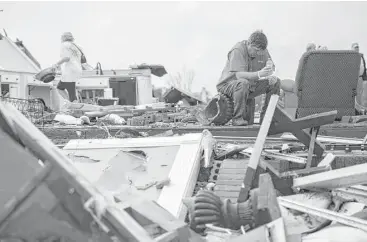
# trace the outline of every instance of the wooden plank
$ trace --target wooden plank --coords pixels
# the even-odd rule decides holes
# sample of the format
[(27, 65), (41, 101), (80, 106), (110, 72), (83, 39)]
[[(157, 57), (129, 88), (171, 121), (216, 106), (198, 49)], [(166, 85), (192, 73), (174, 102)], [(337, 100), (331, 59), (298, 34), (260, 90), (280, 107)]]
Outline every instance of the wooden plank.
[(256, 225), (259, 226), (268, 223), (282, 217), (281, 216), (281, 213), (277, 198), (276, 192), (270, 175), (266, 173), (267, 174), (261, 174), (259, 180), (259, 191), (258, 196), (257, 207), (258, 213), (255, 219), (256, 221)]
[(332, 189), (346, 187), (363, 184), (367, 183), (367, 163), (365, 164), (355, 165), (350, 167), (342, 168), (321, 173), (297, 178), (293, 180), (293, 187), (303, 189), (317, 188)]
[(182, 200), (184, 198), (192, 196), (196, 183), (200, 168), (200, 161), (203, 150), (202, 143), (202, 138), (197, 142), (189, 144), (185, 143), (181, 145), (168, 177), (171, 181), (169, 185), (164, 186), (158, 199), (157, 202), (174, 216), (179, 219), (185, 219), (187, 211), (187, 207), (183, 205)]
[(217, 185), (214, 187), (214, 191), (228, 191), (233, 192), (231, 191), (238, 192), (240, 191), (240, 187), (237, 185)]
[[(338, 137), (330, 136), (326, 136), (318, 135), (317, 140), (322, 143), (344, 144), (347, 144), (354, 145), (352, 144), (359, 145), (363, 144), (363, 139), (356, 138)], [(281, 139), (285, 140), (286, 141), (297, 141), (297, 139), (294, 135), (285, 133), (281, 135)], [(352, 126), (350, 129), (352, 129), (349, 131), (353, 131), (353, 130)], [(366, 128), (367, 130), (367, 125)]]
[(119, 139), (95, 139), (87, 140), (83, 139), (79, 140), (72, 140), (63, 148), (64, 150), (75, 149), (79, 150), (88, 149), (100, 149), (123, 148), (149, 147), (170, 146), (175, 146), (180, 145), (184, 143), (197, 143), (202, 137), (202, 133), (194, 133), (192, 134), (187, 134), (182, 136), (166, 137), (149, 137), (141, 138)]
[(308, 175), (325, 172), (331, 170), (331, 167), (329, 166), (321, 166), (319, 167), (313, 167), (306, 169), (295, 170), (291, 171), (283, 172), (280, 174), (280, 178), (295, 177), (301, 176)]
[[(270, 126), (269, 135), (277, 134), (287, 132), (289, 132), (289, 130), (298, 129), (316, 128), (326, 124), (330, 124), (333, 123), (337, 114), (337, 111), (332, 111), (328, 112), (320, 113), (318, 114), (314, 114), (309, 116), (296, 119), (294, 119), (289, 115), (286, 113), (288, 118), (275, 122)], [(289, 123), (287, 122), (289, 117), (290, 120), (292, 121)], [(281, 121), (286, 121), (284, 122)]]
[(6, 104), (0, 103), (0, 112), (10, 120), (18, 136), (27, 148), (41, 160), (50, 162), (54, 168), (58, 168), (62, 174), (81, 196), (84, 201), (86, 201), (94, 197), (100, 197), (106, 205), (106, 209), (101, 218), (102, 222), (106, 224), (123, 242), (127, 238), (133, 241), (153, 241), (144, 229), (130, 216), (124, 211), (115, 208), (112, 201), (104, 196), (103, 193), (91, 184), (79, 173), (68, 158), (63, 154), (59, 148), (55, 147), (51, 141), (45, 136), (28, 120), (14, 107)]
[(222, 179), (224, 180), (218, 180), (214, 183), (217, 185), (226, 185), (241, 186), (242, 182), (242, 179), (234, 180), (226, 180)]
[(131, 205), (131, 209), (141, 215), (146, 219), (153, 223), (159, 225), (163, 229), (170, 233), (171, 232), (176, 232), (175, 236), (179, 237), (184, 237), (189, 238), (189, 230), (187, 224), (182, 220), (176, 220), (173, 215), (153, 201), (148, 201), (144, 201), (138, 202)]
[(235, 147), (230, 150), (224, 151), (224, 152), (220, 154), (215, 157), (216, 160), (222, 160), (228, 158), (226, 157), (230, 157), (249, 147), (249, 145), (240, 145)]
[(254, 229), (243, 235), (238, 236), (234, 238), (227, 240), (229, 242), (242, 242), (246, 241), (251, 242), (285, 242), (289, 241), (286, 234), (285, 229), (283, 218), (279, 218), (269, 223)]
[[(274, 114), (274, 118), (277, 122), (281, 122), (285, 125), (293, 129), (289, 129), (286, 131), (293, 133), (294, 136), (302, 143), (307, 146), (309, 146), (311, 141), (311, 135), (304, 130), (296, 127), (294, 126), (294, 122), (293, 118), (288, 115), (285, 111), (278, 107), (275, 111)], [(316, 140), (314, 150), (315, 148), (315, 154), (320, 157), (321, 157), (325, 149), (325, 148), (320, 142)], [(278, 131), (273, 129), (271, 134), (275, 134), (279, 132)]]
[(331, 167), (331, 163), (335, 160), (336, 156), (331, 153), (328, 153), (318, 165), (318, 167)]
[[(311, 128), (333, 123), (337, 114), (337, 111), (329, 111), (331, 112), (326, 112), (296, 119), (293, 119), (290, 115), (286, 114), (292, 122), (288, 123), (289, 122), (274, 122), (271, 126), (269, 131), (269, 135), (271, 135), (285, 132), (289, 132), (289, 130), (298, 129), (304, 129)], [(287, 121), (287, 118), (286, 120), (283, 121)]]
[(261, 162), (265, 168), (271, 171), (275, 175), (279, 178), (283, 178), (296, 177), (303, 175), (308, 175), (312, 174), (319, 173), (331, 170), (331, 167), (312, 167), (308, 169), (304, 169), (294, 170), (290, 171), (280, 172), (271, 164), (267, 161), (266, 160), (262, 160)]
[(248, 198), (249, 192), (252, 187), (252, 181), (254, 180), (256, 172), (264, 146), (273, 117), (275, 111), (277, 106), (277, 103), (279, 99), (279, 95), (272, 95), (261, 126), (254, 147), (253, 152), (250, 158), (249, 164), (247, 168), (245, 178), (244, 178), (239, 197), (238, 198), (238, 202), (245, 202)]
[(362, 185), (355, 185), (357, 186), (353, 186), (346, 188), (342, 188), (334, 189), (332, 192), (332, 194), (343, 198), (347, 200), (354, 200), (360, 203), (362, 203), (367, 204), (367, 187)]
[[(262, 156), (266, 156), (270, 158), (276, 158), (274, 159), (284, 160), (300, 164), (306, 164), (307, 162), (308, 161), (304, 158), (298, 156), (285, 154), (273, 151), (267, 150), (263, 150), (262, 155)], [(247, 154), (252, 154), (253, 148), (249, 148), (241, 152), (240, 153), (244, 154), (249, 153)]]
[(323, 218), (329, 220), (335, 221), (345, 225), (361, 229), (362, 230), (367, 231), (367, 221), (365, 220), (353, 217), (326, 209), (318, 208), (314, 206), (312, 206), (295, 201), (292, 200), (286, 197), (278, 197), (278, 200), (280, 205), (289, 209), (295, 210), (312, 215)]

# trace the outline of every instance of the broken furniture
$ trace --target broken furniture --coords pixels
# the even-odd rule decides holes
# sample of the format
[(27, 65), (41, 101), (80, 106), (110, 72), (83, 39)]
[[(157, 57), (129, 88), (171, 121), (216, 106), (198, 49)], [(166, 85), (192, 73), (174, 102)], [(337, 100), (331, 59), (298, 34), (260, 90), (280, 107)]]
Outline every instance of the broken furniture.
[[(31, 182), (22, 187), (19, 193), (10, 195), (11, 199), (5, 206), (0, 215), (1, 235), (13, 236), (18, 234), (20, 238), (25, 238), (31, 240), (41, 240), (40, 236), (51, 236), (58, 240), (88, 241), (93, 237), (99, 241), (111, 241), (111, 236), (115, 236), (122, 241), (165, 241), (175, 239), (182, 241), (192, 241), (194, 235), (185, 224), (174, 219), (172, 215), (154, 202), (146, 201), (140, 202), (123, 209), (119, 208), (113, 199), (106, 192), (92, 185), (74, 166), (71, 161), (34, 126), (12, 106), (0, 103), (0, 110), (1, 134), (7, 139), (6, 143), (11, 144), (21, 152), (23, 156), (22, 162), (37, 162), (40, 158), (39, 172), (33, 176)], [(15, 154), (18, 162), (20, 153), (9, 153), (3, 152), (12, 162)], [(196, 241), (201, 241), (198, 237)]]
[[(337, 119), (341, 119), (344, 116), (355, 116), (355, 101), (358, 78), (359, 74), (361, 57), (359, 53), (354, 51), (340, 50), (319, 50), (307, 52), (301, 57), (298, 68), (294, 85), (294, 94), (298, 97), (297, 104), (289, 94), (289, 98), (285, 97), (285, 109), (291, 112), (288, 114), (294, 114), (294, 108), (297, 108), (296, 114), (295, 118), (301, 118), (310, 115), (334, 110), (338, 110)], [(284, 91), (289, 93), (292, 89), (286, 80), (282, 87), (286, 87)]]
[[(320, 158), (325, 150), (324, 146), (316, 139), (317, 131), (321, 125), (331, 123), (334, 121), (337, 111), (332, 111), (324, 113), (312, 115), (298, 119), (294, 119), (287, 114), (284, 110), (279, 107), (278, 103), (279, 95), (272, 95), (262, 124), (253, 149), (243, 182), (238, 200), (240, 202), (246, 201), (254, 179), (257, 173), (257, 170), (260, 163), (260, 159), (265, 141), (267, 136), (285, 132), (291, 132), (297, 137), (299, 141), (309, 148), (309, 154), (306, 168), (311, 168), (313, 159), (313, 154)], [(310, 134), (304, 130), (311, 127), (312, 133)]]

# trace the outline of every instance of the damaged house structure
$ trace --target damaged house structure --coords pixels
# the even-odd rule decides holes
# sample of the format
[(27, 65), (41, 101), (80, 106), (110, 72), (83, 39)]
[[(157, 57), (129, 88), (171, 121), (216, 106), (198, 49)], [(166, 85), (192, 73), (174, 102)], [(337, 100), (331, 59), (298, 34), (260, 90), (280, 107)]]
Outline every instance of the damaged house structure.
[(1, 92), (1, 96), (19, 99), (26, 99), (34, 97), (42, 98), (48, 106), (50, 98), (50, 85), (34, 79), (34, 75), (41, 71), (41, 66), (35, 58), (26, 47), (24, 43), (18, 40), (14, 41), (9, 38), (4, 30), (0, 35), (0, 72)]

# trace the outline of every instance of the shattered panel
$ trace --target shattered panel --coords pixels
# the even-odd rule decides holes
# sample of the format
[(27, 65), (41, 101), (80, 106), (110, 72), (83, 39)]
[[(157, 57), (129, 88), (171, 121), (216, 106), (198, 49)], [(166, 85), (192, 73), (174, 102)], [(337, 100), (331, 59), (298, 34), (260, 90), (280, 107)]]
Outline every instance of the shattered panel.
[(159, 197), (160, 190), (156, 189), (155, 185), (168, 177), (171, 168), (179, 148), (179, 146), (172, 146), (168, 147), (140, 148), (124, 148), (80, 150), (64, 150), (68, 157), (72, 160), (79, 171), (88, 179), (99, 187), (117, 196), (120, 200), (124, 201), (128, 198), (132, 200), (135, 195), (143, 196), (155, 200)]

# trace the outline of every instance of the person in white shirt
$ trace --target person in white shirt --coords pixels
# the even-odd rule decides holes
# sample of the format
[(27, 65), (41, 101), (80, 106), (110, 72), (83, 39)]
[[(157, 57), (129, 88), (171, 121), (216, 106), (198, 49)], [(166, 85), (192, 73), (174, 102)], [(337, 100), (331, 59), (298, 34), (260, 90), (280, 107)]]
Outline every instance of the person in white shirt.
[(55, 69), (61, 67), (61, 80), (56, 87), (61, 90), (68, 90), (69, 100), (72, 102), (77, 99), (76, 94), (76, 89), (75, 84), (82, 74), (82, 57), (84, 57), (83, 53), (80, 49), (74, 42), (74, 36), (69, 32), (65, 32), (67, 33), (62, 34), (61, 39), (62, 44), (61, 45), (61, 56), (60, 54), (61, 59), (54, 65)]

